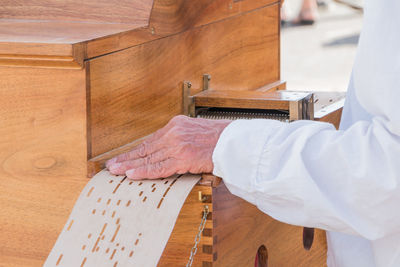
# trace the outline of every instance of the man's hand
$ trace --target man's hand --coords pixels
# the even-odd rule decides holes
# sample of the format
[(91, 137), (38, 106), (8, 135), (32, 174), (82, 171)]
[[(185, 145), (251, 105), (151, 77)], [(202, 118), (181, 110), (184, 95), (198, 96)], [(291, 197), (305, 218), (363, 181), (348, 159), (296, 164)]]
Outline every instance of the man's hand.
[(138, 146), (131, 151), (120, 155), (108, 161), (106, 166), (112, 174), (121, 175), (125, 174), (128, 178), (135, 179), (153, 179), (167, 177), (174, 174), (193, 173), (209, 173), (213, 171), (212, 155), (217, 142), (223, 130), (232, 121), (224, 120), (209, 120), (197, 118), (190, 118), (182, 115), (173, 118), (164, 128), (160, 129)]

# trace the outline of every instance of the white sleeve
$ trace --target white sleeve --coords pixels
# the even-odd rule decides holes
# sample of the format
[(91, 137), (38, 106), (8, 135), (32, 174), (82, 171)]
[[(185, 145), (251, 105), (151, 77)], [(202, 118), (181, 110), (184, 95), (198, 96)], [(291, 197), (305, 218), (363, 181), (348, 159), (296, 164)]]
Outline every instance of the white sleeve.
[[(364, 24), (352, 76), (352, 93), (346, 101), (351, 104), (344, 110), (345, 118), (353, 117), (343, 125), (347, 129), (338, 131), (328, 124), (310, 121), (300, 121), (288, 124), (268, 120), (236, 121), (229, 125), (222, 134), (213, 155), (214, 173), (223, 178), (228, 188), (235, 194), (258, 206), (262, 211), (279, 220), (292, 224), (323, 228), (328, 230), (358, 235), (372, 240), (387, 236), (400, 231), (400, 78), (400, 15), (400, 0), (366, 1), (364, 7)], [(353, 109), (358, 105), (362, 108), (363, 112)]]
[(369, 239), (376, 239), (400, 230), (400, 165), (399, 161), (400, 149), (400, 138), (390, 133), (380, 121), (376, 120), (372, 122), (360, 121), (345, 131), (337, 131), (331, 124), (309, 121), (299, 121), (288, 124), (270, 120), (239, 120), (231, 123), (223, 132), (214, 151), (213, 158), (215, 175), (222, 177), (229, 190), (234, 194), (256, 205), (260, 210), (281, 221), (292, 224), (320, 228), (332, 231), (359, 235)]

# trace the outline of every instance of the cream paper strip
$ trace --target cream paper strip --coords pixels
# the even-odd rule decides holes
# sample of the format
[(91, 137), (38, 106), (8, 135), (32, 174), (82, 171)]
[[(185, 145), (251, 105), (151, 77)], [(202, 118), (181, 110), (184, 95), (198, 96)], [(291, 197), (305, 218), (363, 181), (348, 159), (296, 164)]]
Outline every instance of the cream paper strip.
[(160, 258), (168, 240), (185, 199), (199, 179), (200, 175), (190, 175), (176, 176), (160, 180), (131, 181), (123, 176), (115, 176), (104, 170), (90, 180), (82, 192), (65, 226), (57, 240), (44, 265), (46, 267), (60, 266), (67, 267), (135, 266), (146, 267), (156, 266)]

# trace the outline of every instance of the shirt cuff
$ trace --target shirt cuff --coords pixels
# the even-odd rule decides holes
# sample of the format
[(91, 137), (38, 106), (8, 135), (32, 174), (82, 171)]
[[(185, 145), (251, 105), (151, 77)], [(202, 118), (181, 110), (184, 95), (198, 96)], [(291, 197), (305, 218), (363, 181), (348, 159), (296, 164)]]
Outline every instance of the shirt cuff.
[(255, 185), (258, 172), (258, 168), (262, 153), (267, 143), (270, 136), (283, 124), (279, 121), (254, 119), (255, 120), (238, 120), (234, 121), (227, 126), (222, 133), (217, 143), (212, 157), (214, 166), (213, 174), (222, 178), (225, 184), (232, 193), (241, 197), (252, 203), (254, 203), (250, 195), (256, 190)]

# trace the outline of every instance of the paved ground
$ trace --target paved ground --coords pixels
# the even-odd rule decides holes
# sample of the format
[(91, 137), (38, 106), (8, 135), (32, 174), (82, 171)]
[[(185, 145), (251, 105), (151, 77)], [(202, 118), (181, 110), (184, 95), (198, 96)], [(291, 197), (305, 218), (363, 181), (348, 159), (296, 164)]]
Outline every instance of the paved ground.
[[(292, 27), (283, 28), (281, 37), (282, 77), (287, 82), (289, 90), (337, 91), (346, 91), (351, 71), (362, 22), (362, 13), (345, 6), (330, 1), (327, 10), (320, 10), (320, 18), (316, 24), (312, 26)], [(285, 0), (288, 2), (292, 0)]]

